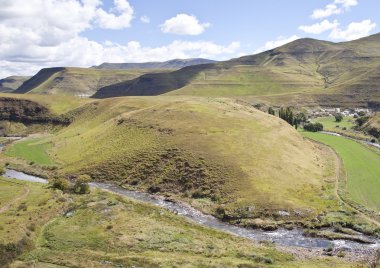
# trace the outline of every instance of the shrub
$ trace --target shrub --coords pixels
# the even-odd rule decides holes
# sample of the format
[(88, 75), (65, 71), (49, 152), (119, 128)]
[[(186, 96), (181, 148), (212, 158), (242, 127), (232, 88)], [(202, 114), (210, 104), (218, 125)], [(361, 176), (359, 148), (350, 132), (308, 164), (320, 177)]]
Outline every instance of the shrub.
[(0, 175), (2, 175), (6, 172), (5, 171), (4, 167), (0, 166)]
[(338, 113), (334, 115), (335, 117), (335, 121), (337, 122), (341, 122), (343, 119), (343, 115), (339, 113)]
[(322, 124), (320, 123), (308, 123), (304, 125), (304, 130), (311, 132), (314, 132), (323, 131), (324, 128)]
[(360, 117), (356, 119), (356, 124), (360, 127), (364, 125), (369, 119), (369, 117), (367, 116), (363, 116), (365, 117)]
[(70, 189), (70, 184), (68, 180), (63, 178), (56, 178), (52, 180), (50, 184), (50, 188), (61, 190), (61, 191), (66, 192)]
[(73, 189), (75, 193), (80, 194), (86, 194), (90, 192), (90, 188), (88, 183), (91, 181), (91, 177), (88, 175), (80, 175), (77, 179)]

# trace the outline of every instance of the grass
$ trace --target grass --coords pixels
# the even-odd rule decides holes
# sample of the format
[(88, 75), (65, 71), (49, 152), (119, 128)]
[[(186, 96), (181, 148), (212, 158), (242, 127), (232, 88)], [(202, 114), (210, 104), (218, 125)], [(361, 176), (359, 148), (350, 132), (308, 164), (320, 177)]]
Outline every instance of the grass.
[(2, 207), (10, 202), (15, 196), (19, 196), (23, 191), (23, 190), (18, 183), (11, 183), (8, 181), (4, 180), (0, 180), (0, 187), (1, 191), (0, 200), (0, 207)]
[(326, 131), (335, 132), (340, 134), (354, 138), (367, 140), (371, 138), (363, 133), (360, 131), (356, 131), (352, 128), (356, 126), (355, 122), (356, 118), (344, 116), (342, 121), (341, 122), (337, 122), (336, 123), (334, 115), (329, 117), (320, 117), (313, 119), (314, 122), (318, 122), (323, 124), (325, 132)]
[(49, 95), (27, 94), (20, 94), (0, 93), (0, 97), (16, 98), (21, 99), (25, 99), (36, 102), (46, 107), (54, 114), (59, 115), (63, 114), (84, 104), (94, 101), (90, 99), (76, 97), (72, 96), (62, 95)]
[[(44, 144), (55, 144), (48, 152), (53, 161), (61, 164), (60, 174), (65, 175), (90, 174), (94, 180), (102, 180), (117, 182), (127, 188), (155, 192), (188, 202), (206, 212), (227, 218), (232, 217), (244, 218), (250, 221), (257, 218), (287, 220), (297, 220), (314, 217), (324, 211), (338, 209), (338, 203), (333, 194), (333, 167), (329, 161), (330, 156), (328, 152), (300, 136), (293, 128), (277, 118), (249, 107), (240, 105), (228, 99), (173, 97), (151, 97), (116, 98), (99, 101), (83, 106), (73, 114), (74, 122), (66, 128), (51, 136), (34, 143), (39, 149)], [(292, 215), (285, 219), (278, 215), (278, 210), (286, 210)], [(223, 216), (215, 211), (223, 211)]]
[(52, 143), (43, 142), (43, 139), (39, 138), (34, 138), (23, 141), (15, 142), (5, 153), (7, 156), (16, 157), (32, 162), (39, 165), (47, 166), (51, 166), (55, 165), (54, 161), (51, 158), (47, 152), (53, 147)]
[[(90, 194), (82, 196), (67, 194), (47, 189), (43, 185), (0, 178), (0, 186), (20, 191), (26, 187), (30, 190), (29, 194), (15, 204), (0, 216), (0, 250), (7, 249), (0, 257), (1, 265), (11, 264), (11, 267), (77, 267), (104, 267), (104, 265), (122, 266), (168, 267), (257, 267), (328, 267), (352, 267), (353, 264), (334, 258), (319, 258), (299, 260), (288, 254), (280, 252), (271, 246), (259, 245), (243, 239), (194, 224), (183, 218), (158, 207), (148, 205), (101, 191), (94, 191)], [(69, 209), (72, 213), (65, 216), (61, 213)]]
[(346, 188), (352, 199), (358, 203), (379, 212), (380, 210), (380, 196), (378, 192), (380, 188), (380, 182), (379, 178), (380, 170), (380, 158), (378, 154), (355, 141), (345, 138), (317, 133), (303, 132), (305, 136), (331, 146), (339, 154), (343, 161), (347, 176), (347, 183)]
[(22, 91), (16, 91), (31, 94), (57, 94), (63, 96), (92, 95), (99, 89), (108, 85), (135, 78), (148, 72), (153, 73), (159, 71), (147, 69), (143, 70), (138, 69), (134, 70), (107, 70), (87, 68), (82, 68), (66, 67), (56, 70), (46, 69), (42, 72), (38, 73), (32, 78), (33, 82), (23, 88)]

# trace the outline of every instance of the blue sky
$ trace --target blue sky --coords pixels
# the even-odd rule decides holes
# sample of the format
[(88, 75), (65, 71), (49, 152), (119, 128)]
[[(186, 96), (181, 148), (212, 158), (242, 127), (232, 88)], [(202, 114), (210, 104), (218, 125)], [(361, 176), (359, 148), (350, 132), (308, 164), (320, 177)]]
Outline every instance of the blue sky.
[[(161, 46), (178, 39), (191, 41), (204, 40), (226, 45), (234, 41), (241, 42), (241, 52), (253, 53), (268, 41), (275, 40), (296, 35), (300, 37), (309, 37), (326, 40), (337, 41), (345, 41), (341, 39), (334, 39), (329, 37), (329, 31), (319, 34), (306, 33), (298, 28), (299, 26), (315, 24), (325, 19), (338, 20), (343, 29), (351, 23), (370, 19), (377, 26), (369, 33), (376, 33), (380, 22), (379, 10), (380, 4), (379, 0), (357, 0), (358, 4), (343, 13), (320, 19), (314, 19), (310, 17), (314, 11), (334, 2), (330, 0), (296, 0), (290, 1), (268, 0), (263, 1), (243, 0), (220, 0), (216, 1), (192, 0), (161, 0), (157, 1), (147, 0), (130, 0), (129, 3), (134, 7), (135, 17), (130, 28), (121, 30), (111, 31), (96, 29), (85, 31), (83, 35), (98, 41), (111, 40), (121, 43), (133, 40), (137, 40), (146, 46)], [(180, 36), (173, 34), (162, 34), (159, 26), (167, 19), (181, 13), (193, 15), (201, 22), (208, 22), (212, 25), (206, 29), (204, 33), (194, 36)], [(140, 16), (147, 16), (151, 19), (149, 24), (139, 21)], [(113, 4), (110, 0), (103, 3), (109, 8)]]
[(378, 12), (380, 5), (379, 0), (290, 0), (286, 1), (272, 0), (259, 1), (247, 0), (202, 0), (51, 0), (0, 0), (0, 78), (12, 74), (32, 74), (44, 67), (61, 66), (79, 66), (86, 67), (106, 62), (129, 62), (160, 61), (175, 58), (201, 57), (222, 60), (263, 51), (302, 37), (309, 37), (337, 42), (351, 40), (379, 32), (380, 18)]

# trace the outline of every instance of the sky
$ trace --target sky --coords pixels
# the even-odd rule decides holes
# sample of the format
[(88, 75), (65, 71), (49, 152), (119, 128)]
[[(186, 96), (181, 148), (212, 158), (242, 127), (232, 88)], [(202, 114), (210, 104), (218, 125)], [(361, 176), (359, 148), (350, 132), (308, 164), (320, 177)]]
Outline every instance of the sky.
[(178, 58), (192, 58), (199, 57), (217, 60), (225, 60), (268, 50), (299, 38), (308, 37), (336, 42), (349, 41), (380, 32), (379, 0), (153, 0), (0, 0), (0, 78), (12, 75), (32, 75), (42, 68), (60, 66), (87, 67), (107, 62), (133, 62), (162, 61)]

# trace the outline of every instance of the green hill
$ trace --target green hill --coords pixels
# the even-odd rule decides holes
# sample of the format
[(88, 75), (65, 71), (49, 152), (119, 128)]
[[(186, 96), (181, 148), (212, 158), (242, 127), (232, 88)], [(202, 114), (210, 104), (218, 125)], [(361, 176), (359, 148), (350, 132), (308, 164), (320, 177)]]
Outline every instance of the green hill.
[(10, 92), (17, 89), (19, 87), (27, 80), (31, 77), (21, 76), (12, 76), (2, 79), (0, 79), (0, 92)]
[(47, 147), (52, 161), (60, 165), (59, 173), (66, 176), (87, 173), (95, 180), (115, 182), (127, 188), (149, 191), (187, 202), (205, 211), (226, 219), (243, 218), (247, 220), (246, 224), (254, 224), (251, 220), (255, 218), (271, 219), (275, 218), (281, 221), (280, 211), (288, 211), (287, 221), (309, 219), (321, 213), (335, 209), (338, 204), (331, 189), (334, 184), (334, 170), (329, 152), (305, 139), (294, 129), (282, 120), (227, 99), (175, 97), (162, 96), (162, 97), (143, 97), (115, 98), (92, 102), (70, 112), (73, 122), (54, 135), (41, 139), (34, 143), (18, 143), (17, 152), (23, 152), (23, 144), (27, 151), (37, 151)]
[(110, 85), (100, 89), (93, 97), (98, 98), (104, 98), (118, 96), (170, 94), (172, 95), (213, 96), (227, 96), (231, 97), (248, 96), (258, 97), (276, 103), (281, 95), (281, 100), (285, 100), (297, 102), (302, 101), (306, 104), (321, 103), (327, 105), (331, 105), (343, 103), (350, 104), (355, 102), (360, 106), (377, 106), (380, 100), (380, 91), (377, 81), (380, 74), (380, 34), (349, 42), (334, 43), (311, 39), (300, 39), (275, 49), (258, 54), (213, 64), (187, 67), (170, 73), (146, 74), (132, 80)]
[(95, 93), (100, 88), (112, 84), (135, 78), (147, 72), (155, 72), (155, 70), (102, 70), (87, 68), (74, 68), (59, 67), (55, 68), (48, 68), (40, 70), (38, 73), (23, 83), (14, 93), (54, 94), (71, 95), (84, 96), (88, 97)]

